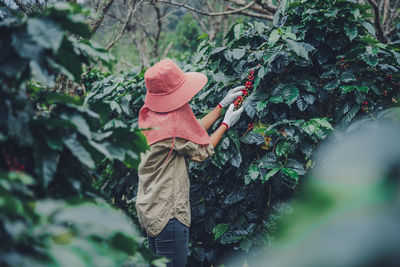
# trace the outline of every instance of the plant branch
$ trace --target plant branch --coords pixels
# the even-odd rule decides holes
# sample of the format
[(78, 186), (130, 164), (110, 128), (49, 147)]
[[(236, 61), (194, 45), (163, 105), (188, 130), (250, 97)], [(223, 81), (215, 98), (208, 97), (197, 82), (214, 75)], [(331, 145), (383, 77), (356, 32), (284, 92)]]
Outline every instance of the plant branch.
[(27, 15), (28, 15), (29, 11), (28, 10), (24, 4), (22, 4), (22, 2), (18, 0), (13, 0), (13, 1), (21, 10), (21, 11)]
[(153, 6), (157, 16), (157, 31), (155, 37), (153, 49), (153, 54), (154, 58), (158, 58), (158, 52), (159, 40), (162, 28), (161, 17), (161, 13), (159, 7), (154, 3), (152, 3)]
[[(273, 20), (273, 15), (262, 14), (249, 11), (241, 11), (240, 14), (241, 14), (252, 17), (257, 18), (269, 20)], [(227, 7), (230, 8), (232, 7)]]
[(377, 33), (377, 37), (380, 42), (384, 43), (388, 43), (388, 40), (386, 35), (384, 34), (382, 26), (380, 19), (380, 15), (378, 3), (374, 0), (367, 0), (368, 2), (372, 7), (374, 11), (374, 23)]
[(114, 1), (115, 0), (99, 0), (98, 4), (98, 7), (94, 15), (90, 17), (89, 18), (87, 22), (91, 31), (94, 33), (95, 33), (101, 24), (104, 18), (106, 13), (107, 13)]
[(389, 8), (389, 0), (386, 0), (381, 2), (384, 3), (383, 10), (383, 16), (382, 21), (383, 25), (385, 25), (387, 21)]
[(208, 30), (205, 24), (198, 15), (197, 13), (193, 12), (192, 13), (192, 14), (195, 20), (197, 21), (204, 32), (208, 32)]
[(173, 44), (173, 42), (170, 42), (166, 48), (165, 49), (163, 53), (162, 58), (165, 58), (167, 55)]
[(137, 3), (133, 3), (133, 0), (130, 0), (128, 3), (128, 13), (126, 16), (124, 21), (120, 20), (122, 22), (117, 32), (114, 36), (112, 40), (107, 44), (106, 49), (108, 50), (114, 46), (122, 37), (122, 36), (126, 29), (130, 19), (135, 12), (136, 12), (137, 8), (144, 0), (141, 0)]
[(233, 14), (239, 13), (249, 8), (254, 4), (257, 2), (255, 1), (253, 1), (248, 4), (247, 5), (240, 8), (229, 11), (221, 12), (213, 12), (215, 13), (206, 12), (197, 9), (191, 6), (185, 4), (172, 1), (164, 0), (151, 0), (151, 2), (155, 2), (169, 4), (177, 6), (182, 7), (191, 11), (198, 13), (202, 15), (211, 16), (219, 16)]
[[(274, 15), (278, 7), (270, 6), (268, 4), (260, 5), (259, 1), (256, 1), (256, 4), (252, 5), (249, 9), (250, 9), (256, 12), (269, 15)], [(246, 1), (240, 0), (228, 0), (229, 2), (239, 6), (243, 6), (247, 4)]]

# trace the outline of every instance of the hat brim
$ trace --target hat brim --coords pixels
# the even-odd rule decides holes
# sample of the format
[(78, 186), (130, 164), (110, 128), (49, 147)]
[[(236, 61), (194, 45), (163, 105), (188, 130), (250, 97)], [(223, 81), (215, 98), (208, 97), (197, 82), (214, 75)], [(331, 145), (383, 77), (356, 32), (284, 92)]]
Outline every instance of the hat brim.
[(145, 99), (145, 105), (150, 109), (156, 112), (169, 112), (177, 109), (181, 107), (192, 99), (207, 83), (207, 76), (201, 73), (197, 72), (185, 72), (186, 79), (182, 85), (175, 91), (170, 94), (166, 95), (157, 95), (147, 92)]

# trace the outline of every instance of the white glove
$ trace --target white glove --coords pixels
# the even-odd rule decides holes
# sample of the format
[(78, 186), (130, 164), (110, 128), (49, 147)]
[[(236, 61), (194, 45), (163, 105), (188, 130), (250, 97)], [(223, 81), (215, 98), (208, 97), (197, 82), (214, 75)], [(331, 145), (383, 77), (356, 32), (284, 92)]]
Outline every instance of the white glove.
[(228, 128), (228, 129), (236, 123), (239, 119), (241, 115), (244, 110), (243, 106), (238, 109), (239, 110), (234, 111), (234, 105), (232, 104), (231, 103), (226, 113), (222, 124), (226, 124)]
[(245, 86), (238, 86), (228, 91), (228, 92), (226, 95), (219, 104), (222, 108), (227, 106), (233, 102), (237, 97), (243, 94), (242, 89), (245, 89)]

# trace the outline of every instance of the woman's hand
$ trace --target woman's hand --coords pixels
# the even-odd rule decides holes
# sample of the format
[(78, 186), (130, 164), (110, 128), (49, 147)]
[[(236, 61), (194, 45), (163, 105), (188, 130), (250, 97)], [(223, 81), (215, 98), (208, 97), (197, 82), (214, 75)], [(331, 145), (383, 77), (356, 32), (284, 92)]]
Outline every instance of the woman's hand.
[(223, 122), (219, 128), (210, 136), (210, 141), (214, 148), (215, 147), (216, 147), (224, 133), (228, 130), (228, 128), (234, 125), (239, 119), (241, 115), (244, 110), (243, 107), (239, 108), (238, 110), (234, 111), (234, 105), (232, 104), (231, 103), (225, 115)]
[(239, 108), (239, 109), (235, 111), (234, 109), (234, 105), (232, 104), (231, 103), (226, 113), (222, 124), (227, 124), (225, 125), (229, 128), (228, 129), (231, 127), (235, 124), (236, 124), (239, 119), (241, 115), (244, 110), (243, 106)]
[[(219, 117), (221, 113), (222, 108), (229, 105), (230, 104), (239, 96), (243, 94), (242, 89), (246, 88), (243, 86), (238, 86), (228, 91), (227, 95), (224, 98), (218, 105), (216, 108), (215, 108), (209, 113), (201, 119), (201, 123), (206, 130), (208, 130)], [(232, 125), (231, 121), (230, 124), (226, 124), (227, 128), (231, 126)]]
[(219, 104), (221, 107), (222, 108), (227, 106), (233, 102), (237, 97), (243, 94), (242, 90), (246, 87), (244, 86), (238, 86), (228, 91), (228, 92), (226, 95)]

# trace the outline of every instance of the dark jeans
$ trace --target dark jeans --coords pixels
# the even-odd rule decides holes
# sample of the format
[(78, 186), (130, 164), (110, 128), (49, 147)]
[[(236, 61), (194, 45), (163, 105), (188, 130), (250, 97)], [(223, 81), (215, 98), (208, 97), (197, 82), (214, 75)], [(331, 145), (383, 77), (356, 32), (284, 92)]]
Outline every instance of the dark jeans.
[(170, 260), (166, 267), (184, 267), (185, 265), (188, 252), (189, 232), (189, 228), (183, 224), (175, 218), (169, 220), (167, 224), (157, 237), (152, 237), (147, 234), (149, 246), (152, 251), (157, 254), (165, 257)]

